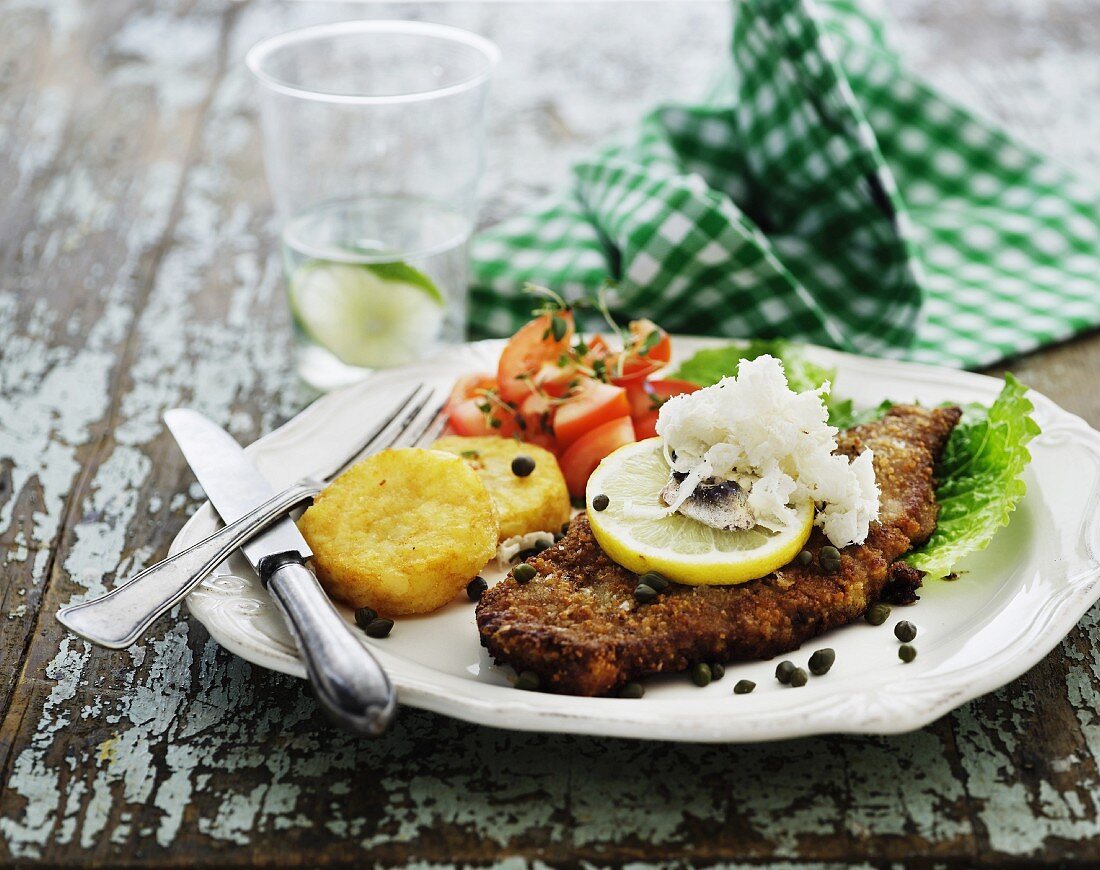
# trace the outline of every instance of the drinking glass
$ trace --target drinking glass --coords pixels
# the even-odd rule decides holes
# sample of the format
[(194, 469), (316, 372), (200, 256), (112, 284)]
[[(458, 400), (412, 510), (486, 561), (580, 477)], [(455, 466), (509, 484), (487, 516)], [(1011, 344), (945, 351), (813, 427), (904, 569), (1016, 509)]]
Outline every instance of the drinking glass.
[(485, 114), (489, 83), (500, 54), (495, 45), (480, 36), (447, 26), (411, 21), (352, 21), (301, 29), (265, 40), (250, 50), (245, 61), (259, 84), (264, 163), (279, 223), (299, 375), (314, 387), (325, 391), (358, 379), (373, 369), (409, 363), (463, 340), (465, 331), (467, 243), (475, 219), (477, 183), (483, 167)]

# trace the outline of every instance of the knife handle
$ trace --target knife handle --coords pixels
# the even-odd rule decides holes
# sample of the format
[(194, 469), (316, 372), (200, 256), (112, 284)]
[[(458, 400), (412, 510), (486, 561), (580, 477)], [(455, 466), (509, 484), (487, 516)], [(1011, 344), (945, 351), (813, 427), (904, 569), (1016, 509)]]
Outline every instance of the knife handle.
[(284, 517), (292, 509), (321, 492), (322, 485), (312, 481), (304, 481), (283, 491), (209, 537), (137, 574), (131, 579), (100, 598), (63, 608), (57, 614), (57, 619), (71, 631), (98, 645), (111, 649), (123, 649), (137, 641), (150, 624), (185, 598), (199, 583), (236, 550), (263, 529)]
[(374, 736), (382, 733), (393, 719), (396, 707), (396, 694), (383, 669), (336, 611), (311, 570), (304, 565), (297, 553), (268, 556), (261, 565), (261, 574), (274, 601), (282, 613), (293, 636), (318, 701), (335, 722), (357, 733)]

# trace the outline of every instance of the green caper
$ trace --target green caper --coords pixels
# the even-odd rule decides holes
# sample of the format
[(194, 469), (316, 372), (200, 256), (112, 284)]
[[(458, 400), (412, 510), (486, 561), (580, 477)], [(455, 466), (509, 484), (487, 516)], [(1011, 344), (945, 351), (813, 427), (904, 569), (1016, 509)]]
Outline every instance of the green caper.
[(364, 630), (367, 635), (373, 638), (383, 638), (388, 637), (394, 625), (393, 620), (382, 618), (376, 618), (368, 624)]
[(536, 466), (535, 462), (530, 456), (524, 455), (518, 455), (511, 461), (511, 469), (514, 475), (518, 477), (524, 478), (528, 476), (534, 471)]
[(916, 648), (909, 644), (903, 644), (899, 647), (898, 652), (899, 658), (905, 663), (912, 662), (916, 657), (917, 653)]
[(904, 620), (897, 623), (894, 629), (894, 633), (898, 640), (904, 643), (908, 643), (915, 639), (917, 632), (917, 627), (907, 620)]
[(803, 668), (797, 668), (791, 673), (790, 678), (789, 685), (793, 687), (803, 687), (808, 681), (808, 674)]
[(830, 648), (824, 648), (814, 652), (809, 659), (808, 666), (811, 673), (817, 676), (827, 674), (835, 662), (835, 651)]
[(639, 682), (629, 682), (623, 686), (619, 693), (619, 698), (624, 698), (635, 699), (643, 697), (645, 692), (644, 688)]
[(488, 586), (487, 581), (480, 576), (476, 576), (467, 584), (466, 591), (468, 598), (472, 601), (478, 601), (483, 593), (487, 590)]
[(636, 600), (641, 603), (649, 603), (655, 600), (659, 594), (654, 588), (644, 583), (639, 583), (635, 588), (633, 593)]
[(609, 506), (610, 500), (606, 494), (601, 493), (593, 497), (592, 502), (592, 507), (595, 511), (600, 512), (604, 510)]
[(865, 614), (865, 620), (870, 624), (876, 626), (883, 624), (889, 617), (891, 610), (888, 605), (880, 603), (876, 603), (869, 608)]
[(639, 578), (639, 582), (647, 585), (659, 592), (663, 592), (669, 585), (669, 581), (662, 575), (656, 572), (648, 572)]
[(362, 629), (366, 629), (369, 624), (376, 619), (378, 615), (376, 611), (369, 607), (361, 607), (356, 610), (354, 616), (356, 624)]
[(533, 579), (537, 573), (536, 569), (528, 563), (523, 563), (515, 566), (512, 570), (512, 574), (517, 583), (524, 584)]
[(712, 680), (712, 671), (710, 666), (705, 663), (696, 663), (691, 670), (691, 678), (693, 683), (699, 687), (706, 687)]
[(828, 545), (821, 548), (818, 555), (818, 560), (820, 565), (823, 570), (830, 573), (834, 573), (840, 569), (841, 565), (841, 559), (839, 550), (835, 546)]
[(793, 561), (794, 564), (800, 567), (806, 567), (812, 562), (813, 556), (811, 551), (804, 549), (797, 554)]
[(540, 678), (534, 671), (527, 670), (520, 673), (514, 685), (514, 688), (525, 691), (533, 691), (538, 689), (540, 684)]
[(795, 664), (789, 660), (785, 660), (776, 667), (775, 675), (777, 680), (783, 684), (789, 684), (792, 675), (796, 668)]
[(725, 673), (725, 669), (723, 664), (719, 662), (712, 662), (710, 665), (712, 680), (717, 681), (722, 679)]
[(755, 682), (743, 678), (736, 683), (733, 690), (734, 694), (747, 694), (752, 692), (756, 686)]
[(536, 554), (543, 552), (553, 545), (544, 539), (542, 539), (534, 543), (532, 547)]
[(560, 535), (564, 536), (568, 533), (570, 526), (570, 522), (566, 522), (562, 524), (560, 531)]

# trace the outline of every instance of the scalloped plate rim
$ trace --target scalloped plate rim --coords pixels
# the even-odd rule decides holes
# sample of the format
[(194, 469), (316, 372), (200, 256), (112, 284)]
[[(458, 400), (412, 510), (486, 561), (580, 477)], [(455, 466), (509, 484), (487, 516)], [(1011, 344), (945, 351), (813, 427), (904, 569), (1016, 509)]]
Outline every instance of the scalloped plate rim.
[[(730, 699), (716, 705), (713, 699), (645, 698), (640, 701), (506, 692), (461, 692), (462, 686), (484, 685), (392, 656), (381, 646), (372, 646), (392, 675), (402, 703), (479, 724), (521, 730), (702, 742), (740, 742), (785, 739), (828, 733), (892, 734), (915, 730), (932, 722), (966, 702), (1002, 687), (1034, 666), (1062, 640), (1100, 596), (1100, 566), (1093, 555), (1091, 562), (1078, 565), (1070, 581), (1045, 599), (1033, 618), (1005, 643), (1011, 654), (999, 650), (980, 660), (977, 674), (972, 661), (944, 674), (936, 673), (835, 696), (809, 698), (788, 710), (738, 710), (734, 717), (721, 716)], [(254, 595), (244, 598), (202, 587), (186, 600), (188, 608), (220, 645), (254, 664), (302, 678), (305, 673), (298, 658), (273, 639), (262, 643), (241, 628), (238, 616), (225, 616), (226, 603), (260, 601)], [(443, 372), (442, 362), (429, 362), (378, 373), (366, 381), (323, 396), (278, 429), (245, 448), (256, 460), (308, 440), (331, 416), (348, 407), (379, 378), (408, 378), (418, 372), (453, 377), (466, 369)], [(840, 382), (845, 371), (862, 372), (875, 379), (895, 377), (913, 384), (936, 384), (990, 395), (1000, 388), (1001, 380), (975, 373), (855, 355), (811, 346), (812, 356), (837, 367)], [(1089, 448), (1100, 474), (1100, 433), (1035, 390), (1029, 392), (1044, 431), (1038, 439), (1055, 440), (1059, 434)], [(173, 553), (211, 532), (217, 520), (209, 503), (204, 503), (182, 528), (170, 548)], [(702, 347), (728, 343), (728, 339), (676, 336), (679, 357)], [(462, 345), (472, 359), (499, 354), (500, 339)], [(672, 724), (674, 731), (654, 732), (654, 728)]]

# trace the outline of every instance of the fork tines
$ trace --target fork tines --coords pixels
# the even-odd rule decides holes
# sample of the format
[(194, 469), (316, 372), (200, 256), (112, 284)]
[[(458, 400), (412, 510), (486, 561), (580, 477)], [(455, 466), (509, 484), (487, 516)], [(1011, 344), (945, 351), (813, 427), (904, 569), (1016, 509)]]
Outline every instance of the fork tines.
[(359, 461), (369, 455), (391, 447), (417, 446), (434, 440), (445, 426), (446, 419), (443, 413), (445, 393), (438, 385), (421, 384), (417, 385), (408, 393), (382, 418), (354, 451), (351, 456), (334, 469), (315, 476), (326, 482), (338, 476)]

